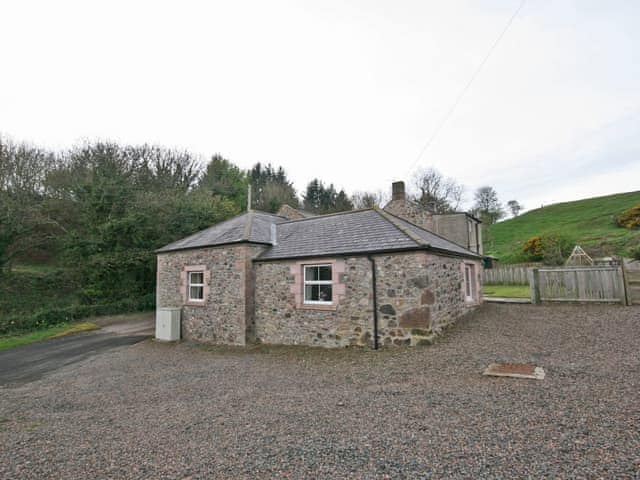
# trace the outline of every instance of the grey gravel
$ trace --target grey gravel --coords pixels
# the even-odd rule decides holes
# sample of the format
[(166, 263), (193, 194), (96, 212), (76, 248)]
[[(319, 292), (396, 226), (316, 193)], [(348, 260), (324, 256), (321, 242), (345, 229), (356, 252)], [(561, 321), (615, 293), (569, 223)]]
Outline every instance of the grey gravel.
[[(243, 349), (160, 344), (150, 341), (110, 351), (62, 369), (36, 382), (0, 390), (0, 478), (11, 478), (483, 478), (640, 478), (640, 307), (485, 305), (479, 312), (462, 320), (433, 346), (379, 351), (268, 347)], [(540, 364), (548, 376), (542, 381), (485, 377), (480, 374), (489, 363), (501, 361)]]

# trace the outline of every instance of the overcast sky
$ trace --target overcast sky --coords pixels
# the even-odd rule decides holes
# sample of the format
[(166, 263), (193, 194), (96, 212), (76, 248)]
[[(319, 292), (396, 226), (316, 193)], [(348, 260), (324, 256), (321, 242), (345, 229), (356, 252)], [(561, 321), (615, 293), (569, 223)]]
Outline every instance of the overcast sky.
[(422, 157), (415, 162), (422, 148), (444, 119), (519, 6), (520, 0), (452, 1), (294, 0), (200, 1), (17, 1), (2, 2), (0, 100), (0, 133), (60, 150), (86, 139), (109, 139), (129, 143), (153, 143), (188, 149), (207, 157), (217, 152), (246, 169), (257, 161), (284, 166), (300, 191), (313, 176), (350, 191), (388, 189), (392, 180), (410, 180), (413, 170), (430, 165), (466, 185), (468, 201), (475, 187), (493, 184), (503, 202), (515, 198), (528, 207), (640, 188), (640, 1), (528, 0)]

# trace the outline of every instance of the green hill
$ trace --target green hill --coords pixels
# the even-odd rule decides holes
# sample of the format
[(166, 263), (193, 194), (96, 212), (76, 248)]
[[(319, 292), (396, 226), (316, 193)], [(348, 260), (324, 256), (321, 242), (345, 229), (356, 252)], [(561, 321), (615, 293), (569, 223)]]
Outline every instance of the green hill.
[(611, 255), (630, 255), (631, 249), (640, 247), (640, 230), (630, 230), (616, 226), (613, 220), (614, 216), (640, 203), (640, 191), (636, 191), (551, 205), (530, 211), (517, 217), (490, 226), (484, 231), (484, 252), (498, 257), (502, 263), (517, 263), (525, 260), (520, 253), (523, 243), (531, 237), (544, 234), (554, 234), (564, 236), (574, 243), (582, 245), (588, 253), (598, 256)]

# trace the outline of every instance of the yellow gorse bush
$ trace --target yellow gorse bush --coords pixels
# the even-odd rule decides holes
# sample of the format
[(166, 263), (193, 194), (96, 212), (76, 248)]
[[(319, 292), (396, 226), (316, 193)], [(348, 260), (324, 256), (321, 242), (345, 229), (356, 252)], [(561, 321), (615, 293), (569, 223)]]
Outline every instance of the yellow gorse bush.
[(615, 220), (617, 225), (629, 229), (640, 228), (640, 205), (637, 205), (629, 209), (616, 216)]

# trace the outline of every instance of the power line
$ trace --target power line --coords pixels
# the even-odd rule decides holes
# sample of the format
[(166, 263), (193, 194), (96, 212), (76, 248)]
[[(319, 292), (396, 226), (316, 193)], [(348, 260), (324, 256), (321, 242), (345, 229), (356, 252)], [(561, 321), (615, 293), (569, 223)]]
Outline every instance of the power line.
[(509, 19), (505, 26), (490, 48), (482, 61), (476, 69), (470, 79), (458, 95), (455, 101), (436, 127), (433, 132), (424, 145), (420, 152), (407, 171), (407, 175), (409, 175), (411, 171), (433, 142), (466, 93), (500, 42), (523, 7), (527, 0), (521, 0), (521, 1), (518, 7)]

